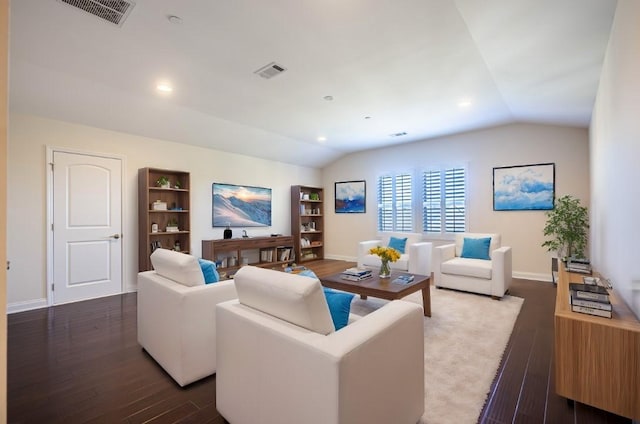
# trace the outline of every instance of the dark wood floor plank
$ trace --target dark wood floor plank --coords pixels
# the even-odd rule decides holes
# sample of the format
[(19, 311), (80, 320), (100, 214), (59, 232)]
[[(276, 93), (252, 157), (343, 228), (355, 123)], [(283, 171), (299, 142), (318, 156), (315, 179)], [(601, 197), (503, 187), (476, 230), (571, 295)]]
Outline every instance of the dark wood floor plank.
[[(214, 375), (181, 389), (137, 343), (137, 298), (135, 292), (126, 294), (8, 315), (8, 423), (31, 423), (64, 424), (87, 423), (176, 423), (182, 424), (197, 423), (223, 424), (224, 420), (215, 407), (216, 380)], [(573, 422), (577, 424), (596, 423), (630, 424), (630, 420), (581, 404), (571, 407), (566, 400), (555, 394), (553, 362), (553, 311), (555, 303), (555, 288), (552, 284), (514, 279), (510, 294), (526, 299), (491, 387), (492, 391), (478, 421), (489, 424), (518, 423), (558, 423)], [(329, 275), (355, 265), (351, 262), (324, 260), (304, 264), (320, 276)]]

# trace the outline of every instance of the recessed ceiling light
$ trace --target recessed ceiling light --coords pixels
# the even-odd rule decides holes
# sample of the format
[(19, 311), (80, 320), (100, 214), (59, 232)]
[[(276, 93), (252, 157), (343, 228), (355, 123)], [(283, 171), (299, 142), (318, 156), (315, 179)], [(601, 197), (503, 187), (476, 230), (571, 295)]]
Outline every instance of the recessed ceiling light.
[(467, 108), (471, 106), (472, 104), (471, 100), (466, 99), (459, 101), (458, 104), (457, 104), (459, 108)]
[(169, 15), (167, 18), (170, 23), (175, 24), (182, 24), (183, 20), (179, 17), (174, 15)]
[(364, 119), (367, 120), (371, 119), (371, 116), (365, 116)]
[(167, 83), (159, 83), (156, 87), (159, 92), (164, 93), (169, 93), (173, 91), (173, 88)]
[(334, 99), (333, 96), (329, 95), (325, 96), (322, 98), (327, 101), (332, 101)]
[(327, 138), (323, 136), (319, 136), (318, 138), (317, 136), (317, 141), (320, 142), (324, 142), (328, 139)]

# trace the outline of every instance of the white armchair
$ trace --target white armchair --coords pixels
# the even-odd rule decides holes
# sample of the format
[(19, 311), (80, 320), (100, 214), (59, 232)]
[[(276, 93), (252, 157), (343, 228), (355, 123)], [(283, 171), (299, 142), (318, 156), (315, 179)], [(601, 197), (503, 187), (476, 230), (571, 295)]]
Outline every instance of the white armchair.
[(179, 385), (183, 386), (212, 374), (216, 371), (216, 347), (215, 304), (237, 298), (233, 280), (219, 282), (206, 285), (197, 258), (181, 253), (158, 248), (150, 257), (155, 270), (138, 273), (137, 314), (138, 342)]
[[(437, 288), (442, 287), (489, 295), (496, 299), (502, 298), (509, 288), (512, 280), (512, 247), (501, 246), (501, 236), (497, 234), (465, 233), (456, 234), (455, 244), (451, 244), (434, 247), (434, 284)], [(466, 258), (461, 257), (465, 237), (476, 239), (491, 237), (489, 249), (489, 260)]]
[(392, 270), (396, 270), (421, 275), (431, 276), (431, 270), (432, 253), (432, 243), (428, 242), (422, 242), (422, 235), (417, 233), (398, 233), (386, 232), (381, 234), (379, 239), (360, 242), (358, 246), (358, 252), (357, 263), (359, 268), (368, 268), (379, 269), (381, 265), (380, 257), (368, 253), (371, 248), (378, 246), (388, 246), (390, 237), (403, 238), (407, 238), (405, 252), (398, 261), (390, 263)]
[(217, 305), (218, 365), (216, 376), (216, 408), (225, 419), (232, 423), (325, 424), (352, 423), (387, 424), (415, 424), (424, 412), (424, 371), (423, 314), (419, 305), (402, 301), (393, 301), (372, 313), (349, 323), (346, 327), (335, 332), (319, 280), (250, 266), (241, 269), (235, 276), (238, 299)]

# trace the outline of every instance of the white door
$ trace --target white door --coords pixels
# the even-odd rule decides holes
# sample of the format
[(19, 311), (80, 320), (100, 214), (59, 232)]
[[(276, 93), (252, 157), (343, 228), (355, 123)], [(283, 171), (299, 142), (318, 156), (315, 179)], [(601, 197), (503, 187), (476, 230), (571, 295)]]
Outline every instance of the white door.
[(121, 293), (122, 289), (122, 256), (121, 227), (122, 215), (121, 211), (122, 199), (122, 161), (118, 159), (73, 153), (53, 151), (52, 229), (53, 235), (53, 284), (52, 291), (54, 304), (64, 303)]

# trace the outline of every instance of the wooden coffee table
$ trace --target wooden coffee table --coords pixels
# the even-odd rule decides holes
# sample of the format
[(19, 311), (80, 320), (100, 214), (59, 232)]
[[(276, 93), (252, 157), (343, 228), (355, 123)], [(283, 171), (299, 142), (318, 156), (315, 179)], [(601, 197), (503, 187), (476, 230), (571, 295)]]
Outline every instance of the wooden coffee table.
[(373, 277), (360, 281), (352, 281), (341, 278), (341, 273), (328, 276), (320, 279), (322, 285), (330, 288), (358, 294), (364, 299), (368, 296), (389, 300), (393, 300), (400, 299), (412, 293), (422, 290), (423, 307), (425, 316), (431, 317), (430, 288), (430, 277), (422, 275), (414, 274), (414, 280), (408, 284), (400, 284), (391, 282), (397, 277), (402, 274), (408, 274), (403, 272), (392, 272), (390, 278), (381, 278), (374, 272)]

